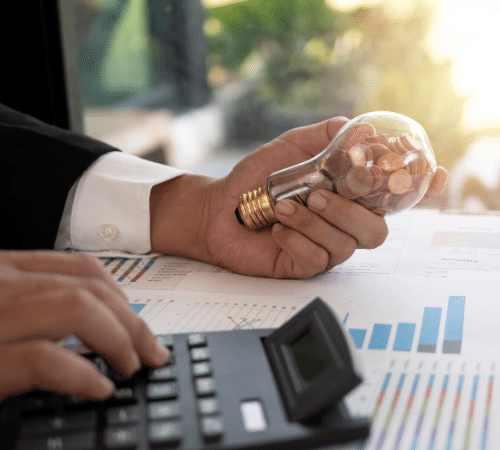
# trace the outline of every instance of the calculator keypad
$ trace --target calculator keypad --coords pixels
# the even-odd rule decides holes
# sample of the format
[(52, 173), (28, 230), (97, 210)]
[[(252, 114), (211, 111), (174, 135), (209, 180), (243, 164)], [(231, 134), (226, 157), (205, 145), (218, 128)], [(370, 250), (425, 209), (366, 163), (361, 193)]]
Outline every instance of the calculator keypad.
[[(100, 372), (114, 381), (116, 388), (111, 398), (104, 402), (96, 402), (72, 396), (64, 396), (39, 392), (33, 392), (25, 396), (22, 413), (24, 418), (16, 450), (40, 449), (47, 450), (141, 449), (180, 445), (187, 430), (183, 429), (183, 396), (195, 396), (194, 405), (200, 439), (208, 443), (220, 440), (224, 435), (224, 425), (218, 399), (209, 343), (203, 332), (186, 335), (185, 349), (175, 349), (173, 337), (169, 335), (159, 336), (159, 340), (170, 349), (171, 355), (168, 365), (155, 369), (143, 369), (131, 378), (123, 377), (98, 356), (88, 356)], [(192, 392), (181, 392), (176, 365), (178, 359), (175, 352), (180, 350), (187, 353), (189, 367), (183, 372), (191, 375)], [(144, 448), (144, 436), (148, 444)], [(186, 423), (193, 421), (191, 416)]]

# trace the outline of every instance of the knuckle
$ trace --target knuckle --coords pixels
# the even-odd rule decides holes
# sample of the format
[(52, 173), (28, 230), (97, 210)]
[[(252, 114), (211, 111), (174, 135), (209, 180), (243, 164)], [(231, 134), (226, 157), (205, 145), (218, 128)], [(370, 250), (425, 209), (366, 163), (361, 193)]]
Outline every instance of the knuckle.
[(93, 301), (92, 297), (86, 289), (82, 287), (78, 287), (73, 289), (66, 295), (65, 306), (66, 310), (72, 315), (74, 315), (77, 317), (81, 317), (86, 314), (92, 307)]
[(310, 263), (311, 263), (313, 267), (322, 269), (326, 267), (327, 266), (329, 261), (329, 257), (328, 253), (325, 249), (321, 248), (317, 248), (312, 254), (310, 258)]
[(351, 257), (355, 251), (357, 247), (357, 241), (353, 238), (349, 236), (345, 236), (345, 238), (342, 243), (338, 246), (337, 251), (337, 256), (335, 259), (335, 265), (339, 264), (345, 261)]
[(316, 218), (315, 214), (308, 210), (304, 210), (299, 216), (297, 222), (297, 227), (299, 230), (306, 231), (311, 228), (314, 224), (315, 218)]
[(370, 238), (368, 242), (368, 248), (372, 249), (378, 247), (384, 243), (387, 237), (389, 232), (388, 227), (384, 219), (382, 219), (379, 226), (376, 227)]

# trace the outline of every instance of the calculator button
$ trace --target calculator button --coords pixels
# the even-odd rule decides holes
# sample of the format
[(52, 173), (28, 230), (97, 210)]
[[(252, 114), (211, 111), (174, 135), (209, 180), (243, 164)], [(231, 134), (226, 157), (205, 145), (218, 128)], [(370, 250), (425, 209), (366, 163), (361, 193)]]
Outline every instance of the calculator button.
[(169, 419), (176, 418), (180, 416), (180, 406), (179, 402), (175, 401), (164, 401), (160, 402), (153, 402), (147, 405), (147, 411), (148, 419), (153, 420), (165, 419)]
[(203, 398), (198, 400), (197, 405), (198, 413), (201, 415), (207, 415), (214, 414), (219, 412), (219, 406), (218, 402), (216, 398)]
[(148, 373), (148, 379), (151, 381), (172, 381), (176, 379), (175, 373), (173, 368), (169, 366), (165, 366), (160, 368), (152, 370)]
[(104, 447), (107, 449), (135, 449), (139, 442), (139, 438), (138, 429), (136, 425), (127, 425), (129, 426), (114, 427), (105, 429), (104, 436)]
[(199, 348), (194, 348), (190, 350), (190, 354), (191, 360), (192, 362), (196, 362), (208, 360), (210, 359), (210, 349), (205, 347), (201, 347)]
[(195, 377), (207, 376), (211, 375), (211, 368), (209, 363), (207, 362), (199, 362), (201, 363), (197, 363), (193, 364), (191, 368), (192, 376)]
[(146, 395), (149, 400), (170, 399), (176, 398), (178, 394), (178, 387), (176, 382), (166, 382), (164, 383), (152, 383), (147, 386), (146, 391)]
[(223, 434), (224, 431), (222, 418), (219, 416), (215, 417), (203, 417), (200, 421), (201, 433), (206, 440), (210, 440), (220, 438)]
[(182, 434), (181, 425), (179, 421), (162, 421), (160, 422), (152, 422), (149, 427), (148, 440), (153, 444), (169, 444), (178, 442), (181, 440)]
[(195, 386), (195, 391), (198, 396), (205, 396), (214, 395), (216, 392), (216, 386), (214, 378), (208, 377), (206, 378), (197, 378), (194, 380)]
[(23, 412), (26, 414), (37, 414), (50, 412), (55, 410), (54, 406), (52, 402), (52, 397), (48, 395), (40, 394), (42, 395), (35, 395), (29, 396), (25, 399), (23, 407)]
[(46, 416), (29, 419), (21, 426), (21, 435), (36, 434), (43, 434), (54, 433), (72, 430), (85, 429), (91, 429), (96, 427), (97, 423), (97, 413), (94, 411), (85, 411), (87, 412), (73, 413), (68, 413), (61, 417), (59, 416)]
[(111, 400), (115, 403), (132, 403), (136, 401), (136, 396), (133, 388), (131, 387), (117, 387), (113, 393)]
[(161, 335), (157, 335), (157, 338), (160, 343), (166, 347), (172, 349), (174, 345), (173, 336), (168, 334), (159, 334)]
[(106, 411), (106, 421), (108, 425), (120, 425), (126, 423), (131, 423), (138, 422), (140, 417), (140, 411), (138, 405), (131, 405), (133, 406), (113, 407)]
[(41, 437), (22, 438), (17, 442), (16, 450), (55, 450), (94, 450), (96, 443), (96, 436), (94, 431), (82, 431), (75, 433), (54, 434)]
[(187, 343), (190, 348), (193, 347), (197, 347), (206, 346), (207, 344), (206, 336), (204, 334), (200, 333), (193, 333), (188, 336), (188, 338)]

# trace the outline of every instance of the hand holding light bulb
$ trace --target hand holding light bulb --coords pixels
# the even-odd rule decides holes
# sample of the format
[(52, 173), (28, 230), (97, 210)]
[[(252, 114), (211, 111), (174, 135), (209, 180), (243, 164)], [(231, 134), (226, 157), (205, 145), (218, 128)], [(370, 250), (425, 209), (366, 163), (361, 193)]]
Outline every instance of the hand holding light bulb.
[(435, 157), (427, 135), (421, 125), (409, 118), (399, 114), (388, 112), (375, 112), (360, 116), (347, 123), (336, 135), (324, 151), (307, 161), (271, 174), (267, 181), (267, 185), (242, 195), (236, 214), (239, 222), (253, 229), (263, 228), (278, 221), (274, 212), (274, 207), (281, 199), (291, 199), (306, 205), (308, 197), (316, 190), (325, 189), (357, 202), (371, 211), (381, 214), (399, 212), (410, 208), (424, 198), (429, 189), (442, 192), (446, 186), (448, 177), (446, 170), (437, 167)]
[[(347, 122), (347, 118), (337, 117), (316, 124), (290, 130), (255, 151), (240, 161), (225, 178), (214, 179), (192, 174), (187, 174), (159, 185), (153, 189), (151, 196), (151, 223), (152, 251), (187, 257), (208, 262), (240, 274), (278, 278), (307, 278), (325, 271), (347, 260), (357, 248), (376, 248), (385, 241), (388, 231), (384, 217), (329, 190), (319, 189), (309, 196), (306, 205), (286, 198), (281, 200), (275, 205), (274, 212), (280, 223), (257, 231), (239, 224), (234, 215), (241, 194), (265, 185), (269, 175), (288, 167), (306, 162), (324, 151)], [(432, 198), (439, 194), (439, 190), (429, 187), (424, 199)]]

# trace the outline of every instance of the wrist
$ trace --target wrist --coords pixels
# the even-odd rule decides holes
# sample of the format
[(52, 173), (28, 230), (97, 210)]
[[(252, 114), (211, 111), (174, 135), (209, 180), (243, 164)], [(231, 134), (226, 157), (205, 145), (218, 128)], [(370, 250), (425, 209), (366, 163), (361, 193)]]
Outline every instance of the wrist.
[(215, 180), (211, 178), (192, 174), (185, 174), (152, 187), (150, 198), (151, 244), (152, 251), (166, 254), (182, 256), (207, 261), (208, 255), (204, 238), (208, 216), (210, 191), (209, 187), (214, 184)]

